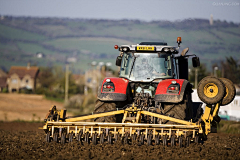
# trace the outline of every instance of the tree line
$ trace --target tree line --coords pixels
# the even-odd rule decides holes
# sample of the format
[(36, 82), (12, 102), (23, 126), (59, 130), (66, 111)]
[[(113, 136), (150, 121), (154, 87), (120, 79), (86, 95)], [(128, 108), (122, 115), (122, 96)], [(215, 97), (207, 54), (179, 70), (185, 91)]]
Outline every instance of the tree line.
[[(212, 66), (212, 72), (207, 71), (207, 69), (204, 63), (200, 65), (201, 66), (197, 68), (198, 76), (198, 82), (201, 81), (204, 77), (212, 75), (212, 76), (216, 76), (220, 78), (222, 78), (221, 77), (229, 79), (235, 84), (240, 85), (240, 66), (239, 61), (235, 60), (234, 58), (230, 56), (225, 58), (225, 61), (217, 62), (219, 63), (214, 63)], [(189, 80), (193, 85), (195, 81), (195, 79), (196, 69), (192, 68), (189, 71)], [(195, 85), (194, 87), (196, 88)]]

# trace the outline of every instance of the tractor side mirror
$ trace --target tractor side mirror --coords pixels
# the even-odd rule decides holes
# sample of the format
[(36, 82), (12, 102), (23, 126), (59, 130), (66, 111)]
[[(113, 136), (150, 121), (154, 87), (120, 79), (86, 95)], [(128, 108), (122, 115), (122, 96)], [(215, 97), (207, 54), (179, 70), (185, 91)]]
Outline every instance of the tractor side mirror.
[(118, 56), (116, 60), (116, 66), (121, 66), (122, 57), (120, 56)]
[(194, 68), (195, 68), (200, 66), (200, 62), (199, 57), (193, 57), (192, 60), (192, 64)]

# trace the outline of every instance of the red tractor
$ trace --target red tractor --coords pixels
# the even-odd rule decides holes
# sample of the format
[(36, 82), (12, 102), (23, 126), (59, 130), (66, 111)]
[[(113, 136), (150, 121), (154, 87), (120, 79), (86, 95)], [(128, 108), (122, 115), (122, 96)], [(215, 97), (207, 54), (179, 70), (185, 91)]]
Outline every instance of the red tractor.
[(55, 106), (50, 109), (46, 117), (45, 124), (42, 129), (46, 132), (46, 142), (54, 141), (63, 143), (71, 142), (75, 139), (82, 143), (102, 144), (106, 142), (109, 144), (115, 143), (119, 141), (125, 144), (132, 144), (137, 143), (141, 145), (145, 143), (159, 145), (160, 143), (166, 146), (170, 143), (172, 147), (177, 144), (179, 147), (188, 146), (192, 142), (200, 143), (200, 140), (206, 140), (208, 134), (214, 131), (216, 125), (220, 120), (218, 113), (219, 108), (232, 102), (236, 93), (233, 83), (229, 80), (224, 78), (208, 77), (203, 78), (199, 83), (197, 91), (200, 99), (207, 104), (204, 113), (201, 107), (202, 103), (192, 102), (191, 94), (193, 86), (188, 82), (188, 57), (193, 56), (192, 61), (193, 67), (198, 67), (200, 64), (199, 58), (194, 55), (187, 55), (188, 48), (185, 49), (178, 55), (181, 38), (177, 38), (178, 47), (169, 46), (164, 42), (145, 42), (135, 45), (122, 45), (121, 47), (115, 46), (115, 49), (119, 49), (120, 53), (116, 61), (116, 65), (120, 67), (119, 78), (113, 77), (105, 78), (99, 87), (98, 94), (98, 99), (95, 108), (95, 113), (71, 117), (66, 117), (66, 110), (62, 110), (58, 111)]
[[(164, 42), (142, 42), (136, 45), (123, 45), (119, 47), (115, 44), (115, 49), (119, 49), (120, 53), (116, 60), (116, 65), (120, 67), (119, 77), (109, 77), (105, 78), (99, 87), (98, 98), (95, 108), (95, 113), (117, 110), (119, 108), (124, 109), (133, 104), (142, 110), (150, 111), (156, 113), (188, 121), (192, 119), (197, 120), (202, 115), (201, 107), (201, 103), (193, 103), (191, 98), (192, 88), (193, 87), (188, 80), (188, 57), (193, 56), (192, 63), (193, 67), (198, 67), (200, 63), (199, 59), (196, 55), (186, 55), (188, 48), (184, 49), (179, 56), (178, 54), (181, 41), (181, 37), (177, 38), (178, 47), (169, 46)], [(148, 116), (143, 116), (140, 121), (143, 123), (161, 124), (172, 123), (169, 121)], [(115, 115), (117, 116), (100, 117), (95, 119), (96, 122), (121, 122), (123, 117)]]

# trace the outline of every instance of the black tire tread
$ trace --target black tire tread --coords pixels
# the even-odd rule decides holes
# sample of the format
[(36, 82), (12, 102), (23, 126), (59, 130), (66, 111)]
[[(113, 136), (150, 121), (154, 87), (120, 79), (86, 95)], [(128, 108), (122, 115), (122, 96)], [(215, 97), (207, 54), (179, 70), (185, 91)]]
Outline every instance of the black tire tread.
[[(186, 90), (182, 101), (176, 104), (164, 104), (164, 108), (163, 113), (164, 115), (179, 119), (184, 120), (188, 120), (192, 119), (193, 115), (192, 114), (192, 104), (190, 92), (189, 88), (186, 88)], [(176, 124), (173, 122), (171, 122), (167, 120), (163, 120), (162, 123), (167, 124)]]
[[(112, 102), (103, 102), (99, 100), (97, 100), (96, 103), (94, 111), (94, 113), (98, 113), (105, 112), (109, 111), (116, 110), (116, 104)], [(100, 117), (93, 120), (96, 122), (116, 122), (116, 117), (114, 116), (108, 116), (106, 117)]]
[(231, 103), (235, 97), (236, 93), (236, 90), (234, 85), (232, 81), (228, 79), (224, 78), (220, 78), (220, 79), (224, 84), (226, 88), (227, 90), (228, 88), (228, 94), (225, 96), (224, 97), (221, 104), (223, 106), (227, 105)]

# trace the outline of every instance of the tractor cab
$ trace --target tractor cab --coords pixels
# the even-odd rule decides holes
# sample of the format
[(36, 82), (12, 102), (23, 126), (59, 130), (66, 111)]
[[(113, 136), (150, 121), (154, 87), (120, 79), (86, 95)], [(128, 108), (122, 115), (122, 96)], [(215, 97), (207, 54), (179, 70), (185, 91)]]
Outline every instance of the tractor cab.
[[(136, 45), (122, 45), (121, 47), (115, 46), (115, 49), (119, 49), (120, 53), (116, 60), (116, 65), (120, 67), (119, 77), (128, 79), (129, 81), (136, 82), (147, 82), (158, 81), (164, 79), (177, 79), (181, 78), (184, 79), (188, 79), (188, 56), (185, 56), (188, 49), (186, 49), (182, 52), (181, 56), (176, 56), (179, 52), (179, 47), (175, 47), (169, 46), (164, 42), (143, 42)], [(193, 64), (198, 67), (199, 64), (199, 59), (195, 58)], [(178, 41), (179, 45), (182, 41)], [(181, 69), (181, 71), (178, 70)]]
[[(174, 54), (178, 53), (178, 49), (174, 47), (166, 46), (144, 45), (139, 45), (125, 46), (121, 46), (120, 51), (122, 50), (122, 57), (117, 59), (121, 59), (120, 73), (119, 76), (123, 78), (129, 79), (131, 81), (135, 81), (148, 82), (160, 79), (165, 79), (176, 78), (176, 72), (175, 68), (176, 64), (175, 60), (173, 58), (173, 52)], [(128, 49), (125, 53), (124, 49), (127, 48)], [(165, 49), (166, 51), (163, 50)]]

